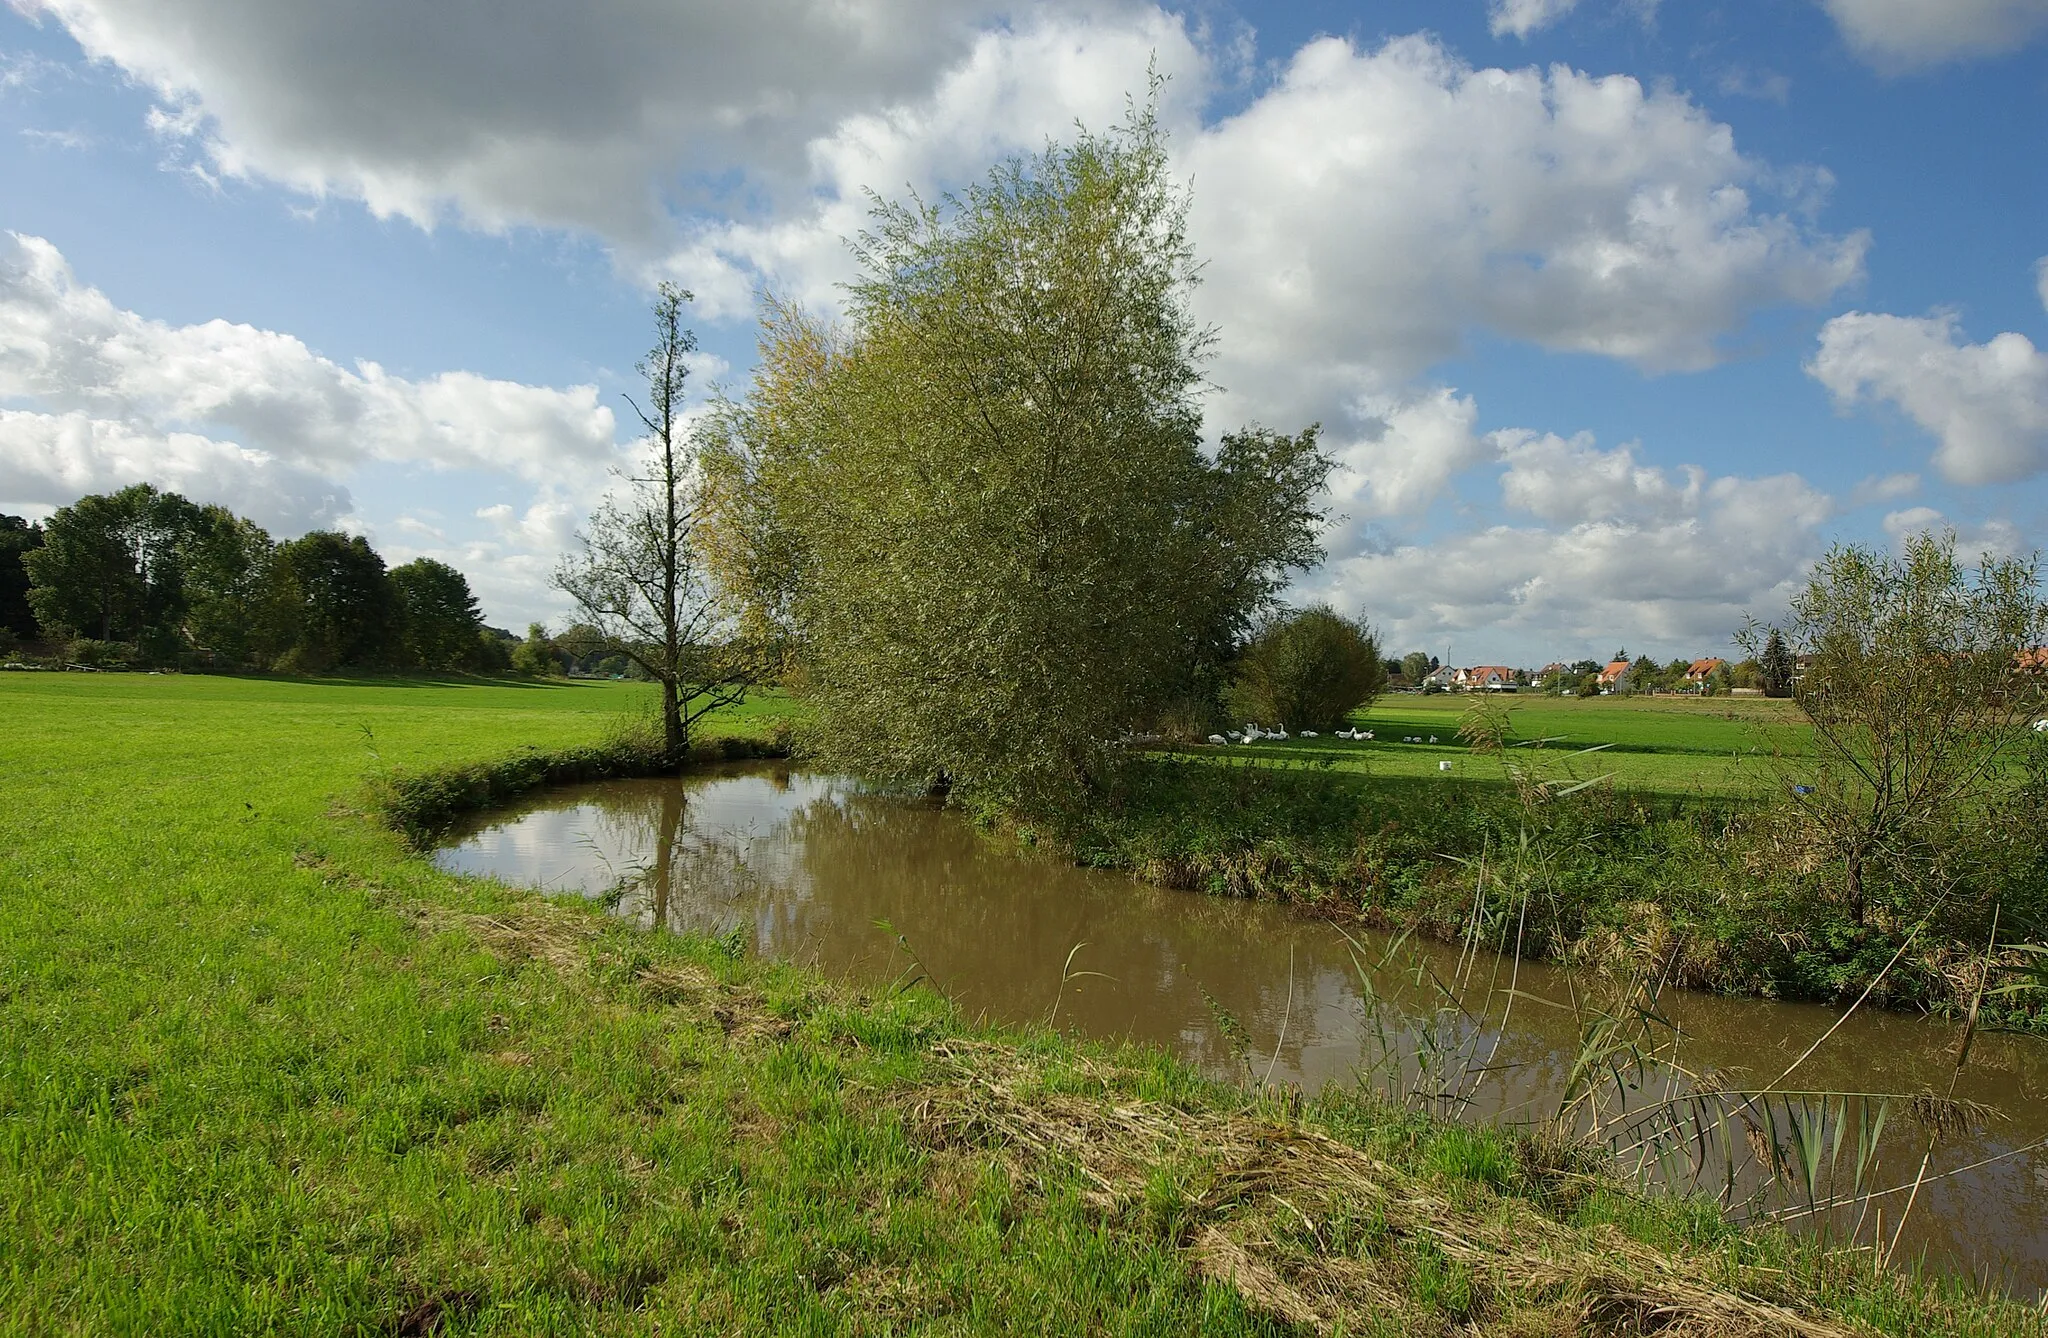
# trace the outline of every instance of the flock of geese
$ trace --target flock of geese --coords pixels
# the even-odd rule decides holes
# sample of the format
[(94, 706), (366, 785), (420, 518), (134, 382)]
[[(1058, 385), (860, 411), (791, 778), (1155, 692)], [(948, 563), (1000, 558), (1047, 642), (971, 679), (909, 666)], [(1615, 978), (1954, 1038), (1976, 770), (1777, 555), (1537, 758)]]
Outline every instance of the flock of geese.
[[(1245, 725), (1244, 730), (1207, 735), (1207, 742), (1214, 745), (1255, 743), (1262, 741), (1285, 741), (1294, 737), (1312, 740), (1321, 736), (1316, 731), (1304, 730), (1291, 736), (1284, 725), (1270, 731), (1262, 729), (1255, 723)], [(1372, 741), (1376, 738), (1373, 730), (1347, 729), (1333, 732), (1335, 738), (1354, 741)], [(1426, 737), (1418, 736), (1404, 736), (1400, 742), (1415, 744), (1435, 744), (1439, 742), (1438, 736), (1432, 735)]]

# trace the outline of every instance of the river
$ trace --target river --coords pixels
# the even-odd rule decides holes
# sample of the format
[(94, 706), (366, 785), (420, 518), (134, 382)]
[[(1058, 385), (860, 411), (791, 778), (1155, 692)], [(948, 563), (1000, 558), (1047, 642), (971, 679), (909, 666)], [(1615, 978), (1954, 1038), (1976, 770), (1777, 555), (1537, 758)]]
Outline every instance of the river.
[[(1943, 1268), (2000, 1279), (2024, 1296), (2048, 1288), (2048, 1050), (2038, 1038), (1980, 1035), (1958, 1075), (1952, 1024), (1870, 1010), (1856, 1012), (1671, 990), (1651, 996), (1509, 957), (1340, 928), (1280, 906), (1175, 892), (998, 848), (954, 814), (781, 765), (739, 764), (668, 780), (608, 782), (542, 793), (452, 834), (435, 857), (445, 868), (609, 900), (615, 912), (645, 925), (739, 937), (752, 952), (802, 962), (875, 989), (924, 978), (973, 1017), (1051, 1024), (1085, 1036), (1158, 1044), (1215, 1075), (1314, 1089), (1353, 1082), (1451, 1116), (1531, 1122), (1560, 1119), (1611, 1147), (1627, 1171), (1724, 1195), (1738, 1216), (1772, 1213), (1868, 1241), (1881, 1219), (1887, 1240), (1911, 1199), (1901, 1248)], [(1904, 1100), (1832, 1099), (1798, 1093), (1942, 1094), (1986, 1111), (1931, 1143)], [(1854, 1202), (1816, 1213), (1831, 1194)], [(1819, 1050), (1780, 1078), (1824, 1034)]]

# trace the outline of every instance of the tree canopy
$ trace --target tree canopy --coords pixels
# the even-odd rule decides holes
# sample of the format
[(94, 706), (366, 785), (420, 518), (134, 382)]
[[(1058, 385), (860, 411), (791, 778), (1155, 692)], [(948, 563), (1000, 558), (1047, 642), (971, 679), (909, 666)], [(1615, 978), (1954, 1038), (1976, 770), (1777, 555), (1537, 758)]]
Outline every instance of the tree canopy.
[[(2034, 649), (2048, 640), (2048, 603), (2044, 603), (2037, 560), (1986, 557), (1974, 568), (1958, 560), (1952, 534), (1914, 536), (1897, 555), (1855, 545), (1836, 546), (1822, 560), (1792, 606), (1787, 629), (1751, 627), (1743, 635), (1769, 671), (1773, 658), (1791, 661), (1787, 642), (1806, 651), (1808, 665), (1791, 690), (1814, 729), (1811, 755), (1789, 757), (1782, 765), (1810, 834), (1842, 872), (1845, 907), (1860, 925), (1882, 901), (1906, 921), (1927, 915), (1988, 914), (1996, 888), (2030, 881), (1979, 877), (2018, 841), (2047, 849), (2048, 801), (2039, 776), (2017, 763), (2039, 744), (2030, 726), (2048, 707), (2048, 676), (2029, 669)], [(2042, 932), (2037, 901), (2029, 925), (2007, 924), (2023, 932)]]
[(1323, 604), (1270, 619), (1249, 644), (1240, 661), (1232, 698), (1233, 708), (1250, 721), (1318, 731), (1336, 730), (1352, 711), (1370, 703), (1385, 686), (1387, 673), (1378, 653), (1377, 640), (1370, 629)]
[(40, 636), (41, 628), (29, 601), (30, 581), (22, 559), (26, 553), (42, 545), (44, 537), (42, 527), (17, 516), (0, 514), (0, 631), (24, 639)]
[(1187, 195), (1168, 175), (1161, 131), (1143, 112), (1118, 129), (1003, 163), (960, 197), (877, 206), (855, 249), (861, 268), (844, 328), (830, 328), (785, 305), (771, 308), (749, 396), (723, 406), (705, 459), (717, 506), (706, 549), (754, 624), (784, 639), (800, 679), (824, 709), (820, 751), (863, 772), (907, 782), (958, 780), (1013, 795), (1050, 795), (1098, 783), (1121, 735), (1149, 726), (1188, 694), (1220, 689), (1223, 664), (1290, 571), (1318, 559), (1316, 498), (1329, 468), (1313, 428), (1293, 434), (1254, 428), (1224, 436), (1213, 459), (1202, 447), (1198, 392), (1210, 337), (1188, 310), (1197, 264), (1185, 230)]
[(423, 557), (389, 570), (388, 576), (395, 598), (399, 638), (407, 663), (428, 668), (455, 668), (475, 660), (483, 630), (482, 614), (466, 580), (459, 571), (434, 559)]
[[(199, 664), (317, 670), (344, 665), (441, 668), (502, 666), (504, 652), (484, 630), (466, 579), (445, 564), (424, 557), (388, 573), (381, 557), (362, 537), (320, 531), (280, 545), (253, 522), (219, 505), (202, 505), (139, 483), (110, 494), (89, 495), (57, 511), (44, 528), (0, 516), (0, 612), (4, 612), (9, 570), (19, 564), (23, 623), (61, 641), (95, 640), (114, 645), (95, 654), (152, 664), (175, 664), (189, 652)], [(6, 626), (24, 636), (11, 613)]]

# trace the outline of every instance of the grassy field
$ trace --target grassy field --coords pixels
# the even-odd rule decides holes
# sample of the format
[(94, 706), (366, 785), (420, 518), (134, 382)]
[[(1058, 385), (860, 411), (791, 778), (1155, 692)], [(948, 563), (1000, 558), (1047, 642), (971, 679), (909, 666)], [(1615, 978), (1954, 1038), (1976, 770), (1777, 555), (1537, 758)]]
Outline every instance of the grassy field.
[[(1795, 703), (1757, 698), (1627, 697), (1557, 698), (1528, 694), (1501, 694), (1484, 700), (1507, 715), (1512, 758), (1563, 776), (1568, 770), (1585, 778), (1611, 774), (1620, 786), (1679, 794), (1744, 795), (1773, 780), (1765, 757), (1773, 750), (1794, 755), (1804, 746), (1804, 730)], [(1475, 699), (1465, 694), (1392, 694), (1352, 718), (1355, 727), (1372, 730), (1375, 740), (1355, 742), (1328, 737), (1229, 746), (1229, 752), (1277, 760), (1327, 760), (1339, 769), (1389, 777), (1439, 775), (1439, 762), (1451, 761), (1453, 777), (1498, 781), (1502, 774), (1499, 760), (1471, 758), (1468, 746), (1457, 737), (1460, 719)], [(1580, 757), (1566, 755), (1597, 746), (1602, 750)], [(1402, 742), (1409, 736), (1422, 738), (1420, 745)]]
[[(1616, 1332), (1678, 1321), (1701, 1333), (1938, 1333), (2039, 1333), (2035, 1311), (1889, 1275), (1770, 1236), (1735, 1236), (1708, 1211), (1620, 1195), (1558, 1153), (1336, 1097), (1308, 1105), (1206, 1085), (1163, 1057), (976, 1030), (924, 995), (864, 1000), (799, 972), (438, 871), (358, 810), (377, 772), (591, 744), (645, 704), (635, 685), (268, 681), (119, 675), (0, 674), (0, 1331), (31, 1333), (793, 1333), (974, 1332), (1283, 1333)], [(764, 733), (778, 706), (770, 699), (719, 726)]]

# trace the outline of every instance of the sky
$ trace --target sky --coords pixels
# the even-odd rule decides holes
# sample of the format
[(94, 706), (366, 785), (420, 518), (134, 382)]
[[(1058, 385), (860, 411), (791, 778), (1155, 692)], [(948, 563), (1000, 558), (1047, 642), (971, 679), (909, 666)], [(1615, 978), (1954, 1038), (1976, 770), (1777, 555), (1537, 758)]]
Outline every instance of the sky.
[(744, 392), (764, 291), (833, 313), (870, 198), (942, 193), (1082, 125), (1113, 125), (1154, 66), (1167, 77), (1160, 106), (1204, 269), (1195, 309), (1217, 331), (1206, 430), (1321, 423), (1334, 457), (1326, 561), (1291, 592), (1370, 619), (1392, 654), (1420, 648), (1456, 664), (1727, 653), (1746, 617), (1772, 618), (1832, 542), (1887, 544), (1952, 527), (1966, 552), (2029, 553), (2048, 537), (2048, 0), (1391, 0), (1387, 3), (1001, 4), (983, 0), (444, 0), (0, 0), (0, 511), (40, 517), (84, 494), (146, 481), (249, 514), (281, 538), (324, 527), (366, 534), (391, 563), (432, 555), (465, 571), (494, 625), (565, 620), (546, 577), (636, 444), (626, 403), (663, 279), (694, 291), (695, 390)]

